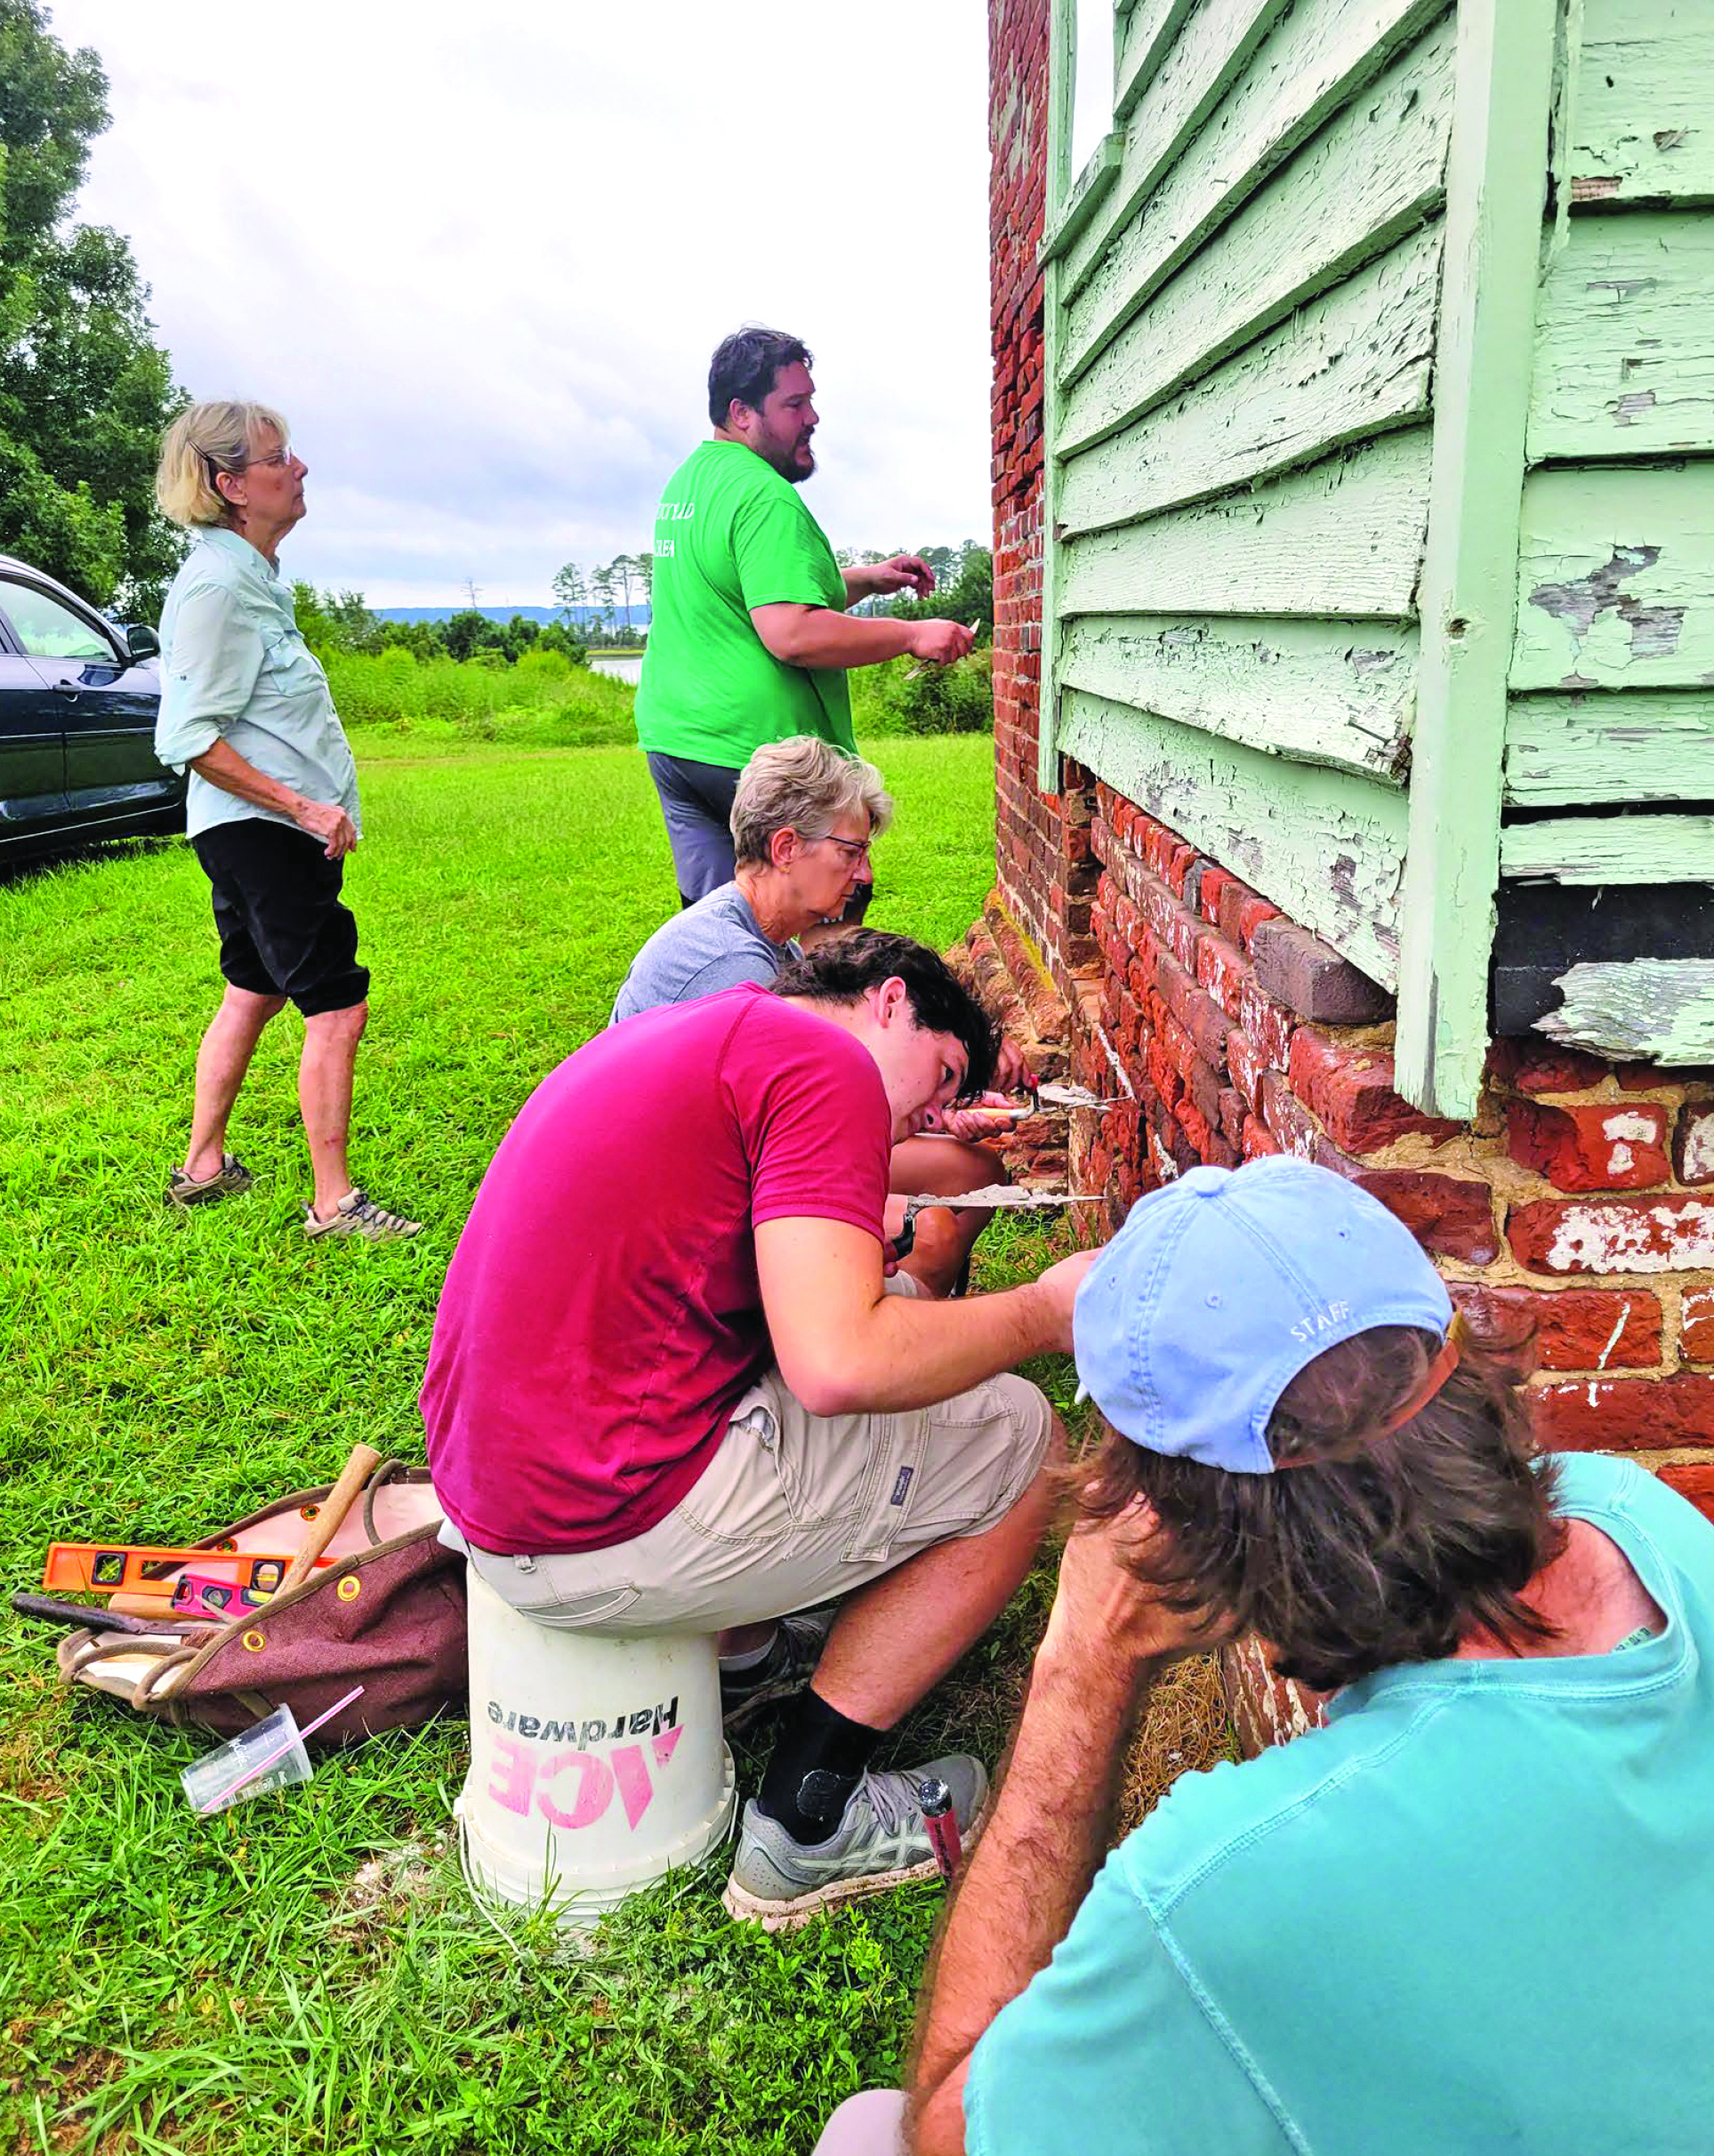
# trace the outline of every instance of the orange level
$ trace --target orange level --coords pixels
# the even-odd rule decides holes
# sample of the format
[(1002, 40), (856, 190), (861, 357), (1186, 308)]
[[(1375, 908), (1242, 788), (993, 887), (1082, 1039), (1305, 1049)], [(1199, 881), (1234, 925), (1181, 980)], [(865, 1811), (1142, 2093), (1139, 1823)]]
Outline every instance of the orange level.
[(204, 1576), (239, 1588), (270, 1593), (278, 1588), (292, 1561), (290, 1555), (262, 1554), (250, 1551), (52, 1542), (48, 1549), (42, 1584), (47, 1589), (105, 1594), (121, 1591), (159, 1596), (165, 1603), (173, 1598), (178, 1573), (189, 1566)]

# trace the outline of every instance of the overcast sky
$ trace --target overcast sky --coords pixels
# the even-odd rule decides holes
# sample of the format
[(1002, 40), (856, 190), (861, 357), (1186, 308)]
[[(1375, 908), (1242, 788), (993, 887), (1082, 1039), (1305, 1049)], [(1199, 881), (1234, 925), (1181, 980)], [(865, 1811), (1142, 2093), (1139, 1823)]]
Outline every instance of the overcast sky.
[(706, 429), (705, 373), (713, 343), (744, 319), (790, 328), (816, 350), (821, 468), (807, 496), (836, 546), (913, 546), (989, 534), (986, 11), (981, 0), (922, 0), (903, 11), (806, 0), (782, 11), (704, 0), (296, 0), (283, 9), (216, 0), (48, 0), (56, 36), (98, 50), (110, 78), (113, 126), (96, 146), (79, 213), (129, 235), (180, 381), (193, 395), (251, 395), (283, 408), (310, 471), (308, 517), (288, 542), (290, 573), (386, 605), (454, 601), (473, 578), (484, 604), (549, 602), (555, 569), (648, 547), (661, 483)]

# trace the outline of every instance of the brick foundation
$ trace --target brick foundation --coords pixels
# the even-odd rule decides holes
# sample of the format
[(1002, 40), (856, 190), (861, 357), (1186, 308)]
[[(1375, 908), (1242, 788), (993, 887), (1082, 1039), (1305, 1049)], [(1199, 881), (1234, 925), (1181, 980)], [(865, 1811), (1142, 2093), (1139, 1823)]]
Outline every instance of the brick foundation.
[[(1042, 278), (1037, 269), (1046, 165), (1047, 0), (990, 0), (997, 889), (968, 941), (977, 975), (1058, 1072), (1131, 1105), (1019, 1131), (1026, 1167), (1107, 1200), (1073, 1211), (1079, 1235), (1103, 1238), (1139, 1195), (1193, 1167), (1291, 1151), (1362, 1184), (1411, 1227), (1447, 1277), (1454, 1299), (1528, 1349), (1538, 1432), (1555, 1449), (1621, 1450), (1642, 1460), (1714, 1518), (1714, 1070), (1662, 1072), (1528, 1042), (1495, 1046), (1477, 1118), (1469, 1126), (1422, 1115), (1393, 1089), (1391, 999), (1335, 952), (1177, 833), (1068, 761), (1058, 795), (1037, 785), (1042, 567)], [(1226, 1658), (1235, 1723), (1251, 1747), (1308, 1726), (1316, 1702), (1270, 1677), (1254, 1651)]]

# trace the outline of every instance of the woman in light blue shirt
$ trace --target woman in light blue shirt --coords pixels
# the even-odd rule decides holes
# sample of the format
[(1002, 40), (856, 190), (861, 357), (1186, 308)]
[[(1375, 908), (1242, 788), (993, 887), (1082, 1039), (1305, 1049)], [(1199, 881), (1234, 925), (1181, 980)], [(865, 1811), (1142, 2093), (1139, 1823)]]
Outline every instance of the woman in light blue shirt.
[(294, 455), (280, 415), (254, 402), (197, 403), (174, 420), (165, 438), (156, 491), (165, 514), (190, 531), (193, 542), (161, 615), (163, 691), (155, 745), (161, 761), (189, 774), (187, 832), (211, 882), (225, 994), (198, 1051), (191, 1132), (184, 1166), (173, 1171), (165, 1197), (178, 1206), (204, 1203), (251, 1187), (252, 1172), (224, 1147), (229, 1118), (264, 1026), (291, 1000), (305, 1018), (298, 1095), (314, 1173), (314, 1199), (303, 1208), (306, 1235), (413, 1236), (421, 1226), (376, 1204), (354, 1182), (346, 1159), (354, 1064), (367, 1014), (368, 970), (357, 961), (358, 926), (341, 897), (343, 858), (361, 836), (355, 766), (322, 669), (299, 632), (276, 550), (305, 512), (305, 463)]

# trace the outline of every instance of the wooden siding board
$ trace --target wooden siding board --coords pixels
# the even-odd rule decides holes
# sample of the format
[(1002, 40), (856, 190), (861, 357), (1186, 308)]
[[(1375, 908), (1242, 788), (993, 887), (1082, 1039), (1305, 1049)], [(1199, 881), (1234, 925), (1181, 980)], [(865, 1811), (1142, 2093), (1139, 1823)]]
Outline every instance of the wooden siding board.
[(1083, 618), (1068, 624), (1059, 674), (1064, 686), (1146, 711), (1272, 754), (1356, 770), (1390, 784), (1402, 783), (1402, 761), (1409, 733), (1415, 668), (1416, 631), (1406, 626), (1372, 623), (1280, 620), (1242, 616), (1185, 617), (1118, 615)]
[(1171, 511), (1119, 529), (1068, 541), (1058, 549), (1057, 609), (1062, 617), (1089, 613), (1223, 613), (1406, 619), (1412, 616), (1428, 508), (1429, 429), (1420, 425), (1217, 503)]
[(1549, 877), (1558, 882), (1591, 885), (1682, 882), (1707, 883), (1714, 880), (1714, 816), (1641, 814), (1549, 818), (1506, 825), (1501, 837), (1501, 866), (1507, 878)]
[(1525, 489), (1519, 564), (1519, 599), (1510, 683), (1512, 689), (1705, 687), (1714, 680), (1714, 471), (1704, 466), (1550, 468), (1532, 473)]
[(1087, 239), (1086, 288), (1074, 279), (1066, 290), (1072, 304), (1061, 365), (1068, 387), (1189, 252), (1236, 211), (1328, 117), (1381, 71), (1444, 10), (1444, 0), (1324, 0), (1291, 14), (1231, 87), (1199, 138), (1157, 176), (1145, 206), (1140, 199), (1103, 219)]
[(1394, 64), (1368, 93), (1329, 122), (1236, 217), (1197, 251), (1077, 380), (1064, 398), (1057, 446), (1066, 455), (1100, 438), (1184, 385), (1388, 246), (1436, 210), (1442, 198), (1445, 151), (1450, 132), (1452, 42), (1450, 23), (1441, 23)]
[(1346, 773), (1286, 760), (1073, 689), (1066, 695), (1062, 736), (1064, 750), (1329, 942), (1372, 978), (1390, 988), (1397, 977), (1396, 899), (1405, 829), (1405, 802), (1396, 791)]
[(1136, 213), (1214, 107), (1286, 4), (1286, 0), (1202, 0), (1159, 60), (1125, 124), (1125, 147), (1120, 174), (1101, 215), (1066, 259), (1066, 296), (1075, 294), (1102, 257), (1112, 238)]
[(1118, 169), (1123, 137), (1111, 132), (1097, 145), (1057, 217), (1050, 221), (1038, 252), (1038, 261), (1043, 264), (1064, 255), (1092, 219), (1109, 189)]
[(1115, 126), (1125, 122), (1173, 41), (1196, 0), (1139, 0), (1122, 25), (1115, 55), (1114, 117)]
[(1330, 451), (1424, 416), (1428, 408), (1439, 281), (1440, 233), (1437, 225), (1412, 235), (1385, 256), (1304, 309), (1167, 405), (1064, 464), (1058, 498), (1058, 520), (1066, 535), (1106, 528), (1314, 462)]
[[(1704, 213), (1636, 213), (1575, 219), (1546, 281), (1540, 302), (1527, 451), (1532, 463), (1550, 459), (1636, 458), (1684, 452), (1714, 452), (1714, 218)], [(1714, 64), (1711, 60), (1706, 95), (1714, 107)]]
[(1714, 800), (1714, 701), (1705, 693), (1652, 692), (1529, 696), (1512, 698), (1507, 716), (1504, 797), (1509, 805), (1529, 807), (1682, 800)]
[(1446, 177), (1445, 245), (1448, 272), (1436, 374), (1432, 486), (1420, 589), (1421, 646), (1410, 790), (1396, 1066), (1399, 1090), (1425, 1110), (1463, 1119), (1476, 1113), (1487, 1049), (1489, 982), (1499, 866), (1501, 770), (1509, 665), (1517, 607), (1517, 562), (1537, 282), (1546, 206), (1559, 0), (1460, 0), (1453, 130)]
[(1552, 1037), (1618, 1058), (1640, 1058), (1668, 1067), (1714, 1063), (1714, 961), (1641, 959), (1624, 963), (1589, 962), (1573, 965), (1557, 981), (1563, 993), (1562, 1006), (1535, 1020), (1536, 1029)]
[(1573, 205), (1714, 200), (1714, 113), (1710, 113), (1710, 84), (1714, 81), (1714, 12), (1707, 0), (1584, 0), (1581, 53), (1574, 83), (1570, 159)]
[[(1058, 700), (1057, 672), (1058, 627), (1057, 590), (1062, 565), (1054, 518), (1060, 466), (1052, 448), (1057, 425), (1056, 357), (1063, 312), (1060, 299), (1063, 262), (1055, 256), (1043, 268), (1043, 322), (1042, 532), (1041, 649), (1037, 694), (1037, 782), (1043, 793), (1057, 793), (1061, 781), (1057, 742)], [(1075, 0), (1050, 0), (1047, 152), (1044, 224), (1052, 226), (1072, 188), (1071, 163), (1077, 36)]]

